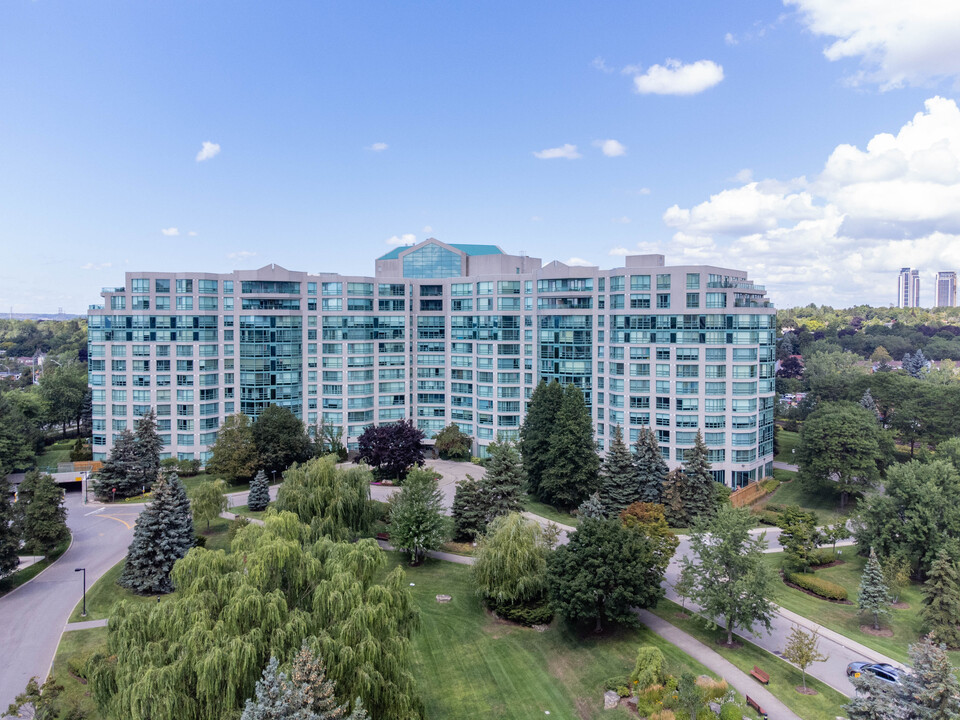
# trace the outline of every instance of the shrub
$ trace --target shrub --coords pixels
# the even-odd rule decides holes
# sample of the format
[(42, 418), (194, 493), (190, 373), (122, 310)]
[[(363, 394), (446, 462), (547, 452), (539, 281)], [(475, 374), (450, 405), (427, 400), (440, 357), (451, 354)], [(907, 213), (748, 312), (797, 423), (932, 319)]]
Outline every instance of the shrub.
[(704, 707), (699, 710), (697, 714), (697, 720), (717, 720), (717, 716), (708, 707)]
[[(548, 602), (538, 602), (530, 604), (519, 603), (515, 604), (505, 603), (495, 603), (490, 605), (490, 609), (500, 618), (528, 626), (549, 624), (552, 620), (554, 613)], [(617, 678), (616, 685), (605, 689), (615, 689), (624, 683), (624, 677)]]
[(661, 651), (653, 646), (641, 646), (638, 650), (634, 669), (630, 676), (631, 682), (636, 682), (639, 688), (646, 688), (654, 684), (662, 682), (664, 678), (664, 657)]
[(676, 716), (672, 710), (668, 709), (663, 709), (648, 716), (648, 720), (676, 720)]
[(721, 707), (720, 720), (740, 720), (743, 716), (742, 708), (736, 704), (728, 702)]
[(768, 494), (774, 492), (779, 486), (781, 482), (775, 478), (771, 477), (763, 478), (760, 483), (763, 490)]
[(189, 477), (196, 476), (200, 471), (201, 465), (200, 460), (178, 460), (175, 465), (177, 472), (180, 477)]
[(762, 509), (769, 510), (778, 513), (783, 512), (786, 506), (782, 504), (778, 503), (767, 503)]
[(625, 683), (625, 678), (622, 676), (615, 676), (606, 679), (603, 683), (603, 689), (606, 691), (612, 690), (616, 690)]
[(239, 530), (252, 523), (249, 519), (243, 516), (237, 515), (231, 522), (228, 529), (228, 539), (232, 542)]
[(473, 456), (469, 459), (471, 463), (482, 467), (486, 467), (487, 463), (487, 459)]
[(724, 680), (714, 680), (710, 678), (703, 677), (696, 680), (696, 684), (703, 692), (705, 700), (715, 700), (721, 698), (727, 693), (729, 688), (728, 683)]
[(649, 703), (654, 704), (659, 703), (663, 698), (665, 689), (663, 685), (658, 684), (654, 684), (642, 690), (638, 697)]
[(814, 551), (810, 556), (809, 561), (811, 566), (814, 567), (825, 565), (835, 561), (837, 557), (831, 548), (822, 548)]
[(194, 537), (194, 541), (193, 545), (194, 547), (205, 548), (207, 539), (206, 537), (200, 534), (196, 534)]
[(754, 512), (757, 518), (761, 523), (769, 525), (778, 526), (780, 519), (780, 514), (774, 511), (765, 509)]
[(657, 706), (656, 702), (652, 703), (642, 699), (638, 699), (637, 706), (637, 712), (640, 717), (650, 717), (656, 710)]
[(847, 590), (842, 586), (811, 574), (801, 573), (792, 573), (784, 575), (786, 580), (825, 599), (838, 600), (846, 600), (848, 596)]
[(82, 651), (69, 657), (67, 661), (67, 666), (70, 673), (84, 680), (88, 679), (88, 667), (90, 660), (95, 653), (92, 651)]
[(627, 686), (621, 685), (616, 688), (616, 691), (620, 698), (625, 698), (631, 696), (631, 692)]

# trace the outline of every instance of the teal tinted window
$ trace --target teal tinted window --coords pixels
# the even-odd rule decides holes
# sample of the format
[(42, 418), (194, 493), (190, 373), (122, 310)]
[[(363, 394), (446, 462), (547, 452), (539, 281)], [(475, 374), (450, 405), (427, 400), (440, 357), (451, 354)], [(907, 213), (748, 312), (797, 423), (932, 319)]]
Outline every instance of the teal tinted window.
[(434, 278), (457, 277), (461, 275), (461, 258), (458, 254), (436, 245), (427, 245), (404, 256), (403, 261), (403, 276), (409, 278)]

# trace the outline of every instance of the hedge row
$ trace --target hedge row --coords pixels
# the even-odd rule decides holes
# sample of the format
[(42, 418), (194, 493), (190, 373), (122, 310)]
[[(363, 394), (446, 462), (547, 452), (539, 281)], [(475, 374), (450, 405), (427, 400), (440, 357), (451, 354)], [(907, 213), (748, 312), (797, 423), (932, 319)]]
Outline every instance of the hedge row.
[(790, 573), (785, 575), (785, 580), (826, 599), (843, 601), (847, 600), (848, 594), (846, 588), (840, 585), (818, 577), (812, 574), (800, 573)]

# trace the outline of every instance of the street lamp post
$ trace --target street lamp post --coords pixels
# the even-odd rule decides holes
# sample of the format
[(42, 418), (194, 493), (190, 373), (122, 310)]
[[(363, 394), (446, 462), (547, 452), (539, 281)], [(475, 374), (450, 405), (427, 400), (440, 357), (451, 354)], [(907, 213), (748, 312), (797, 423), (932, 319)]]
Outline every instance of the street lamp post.
[(86, 617), (86, 568), (76, 568), (75, 572), (83, 572), (83, 600), (81, 617)]

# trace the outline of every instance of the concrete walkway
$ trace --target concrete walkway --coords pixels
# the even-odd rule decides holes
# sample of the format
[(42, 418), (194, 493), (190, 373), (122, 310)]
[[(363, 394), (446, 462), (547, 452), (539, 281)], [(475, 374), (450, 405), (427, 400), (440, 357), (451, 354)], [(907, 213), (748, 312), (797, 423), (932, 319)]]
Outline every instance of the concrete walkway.
[(757, 701), (771, 720), (802, 720), (762, 685), (709, 647), (661, 618), (646, 610), (637, 610), (638, 614), (643, 624), (656, 634), (679, 648), (724, 679), (740, 693)]
[(64, 632), (89, 629), (102, 627), (106, 627), (108, 623), (108, 619), (104, 618), (104, 619), (68, 623), (64, 628)]
[(799, 470), (798, 466), (794, 464), (791, 464), (778, 461), (774, 461), (773, 465), (774, 469), (778, 469), (793, 472), (798, 472)]

